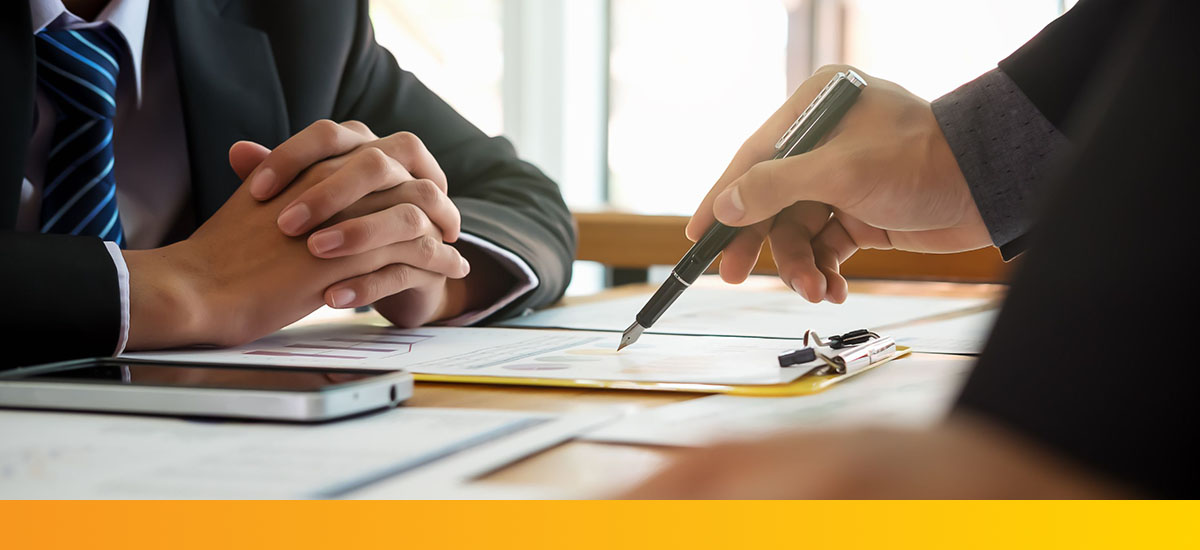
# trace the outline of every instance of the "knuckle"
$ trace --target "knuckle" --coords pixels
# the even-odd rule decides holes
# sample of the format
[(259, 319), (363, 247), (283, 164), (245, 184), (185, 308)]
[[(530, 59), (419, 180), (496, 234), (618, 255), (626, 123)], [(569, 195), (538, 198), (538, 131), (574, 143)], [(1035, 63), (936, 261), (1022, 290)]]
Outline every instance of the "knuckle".
[(356, 120), (345, 120), (341, 124), (344, 128), (360, 133), (368, 132), (368, 128), (363, 122)]
[(374, 273), (360, 279), (356, 292), (360, 301), (365, 299), (368, 303), (377, 300), (381, 295), (384, 284), (383, 277), (379, 273)]
[(392, 170), (391, 158), (382, 150), (375, 146), (371, 146), (363, 149), (356, 155), (365, 170), (372, 174), (383, 175), (389, 174)]
[(412, 186), (417, 200), (420, 204), (427, 205), (432, 205), (437, 203), (443, 191), (432, 180), (426, 179), (412, 181)]
[(329, 119), (322, 119), (312, 123), (308, 128), (324, 143), (331, 143), (336, 141), (344, 128), (340, 125)]
[(414, 134), (407, 131), (402, 131), (393, 135), (392, 139), (402, 150), (409, 151), (421, 148), (423, 148), (423, 142)]
[(412, 270), (409, 266), (403, 265), (397, 265), (389, 269), (389, 277), (395, 289), (399, 290), (407, 288), (410, 286), (413, 278)]
[(419, 261), (424, 265), (430, 265), (437, 256), (441, 243), (439, 240), (431, 236), (425, 236), (420, 238), (416, 244), (417, 248), (417, 256)]
[(393, 209), (398, 221), (403, 227), (415, 229), (419, 232), (423, 228), (424, 218), (423, 214), (419, 208), (411, 204), (402, 204), (397, 206)]

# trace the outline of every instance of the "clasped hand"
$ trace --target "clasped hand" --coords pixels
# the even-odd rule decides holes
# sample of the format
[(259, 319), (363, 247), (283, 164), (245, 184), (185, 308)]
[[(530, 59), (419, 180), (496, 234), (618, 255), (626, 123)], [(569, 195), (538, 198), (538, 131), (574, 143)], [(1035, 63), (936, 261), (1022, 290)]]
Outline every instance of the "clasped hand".
[(256, 144), (241, 142), (231, 150), (231, 164), (249, 165), (255, 156), (266, 155), (247, 177), (250, 195), (261, 201), (273, 199), (291, 183), (305, 188), (299, 197), (287, 202), (276, 221), (281, 231), (288, 236), (300, 236), (314, 230), (307, 238), (308, 249), (318, 258), (339, 258), (389, 247), (396, 261), (380, 270), (339, 282), (325, 290), (325, 303), (337, 308), (355, 307), (379, 302), (409, 289), (413, 298), (376, 304), (380, 311), (392, 321), (405, 326), (423, 324), (436, 304), (436, 292), (446, 277), (463, 278), (471, 266), (456, 249), (444, 243), (457, 241), (460, 229), (460, 213), (447, 196), (448, 180), (435, 159), (417, 136), (404, 131), (381, 139), (361, 122), (318, 121), (270, 152)]
[(318, 121), (272, 150), (251, 142), (239, 142), (230, 149), (231, 167), (245, 181), (229, 200), (188, 239), (160, 249), (126, 253), (131, 275), (131, 326), (129, 350), (195, 344), (234, 345), (254, 340), (305, 316), (323, 304), (343, 308), (374, 304), (377, 310), (398, 326), (416, 326), (457, 313), (448, 308), (447, 278), (465, 278), (471, 267), (453, 245), (460, 233), (460, 214), (447, 195), (447, 179), (432, 155), (415, 135), (403, 132), (380, 138), (359, 122)]

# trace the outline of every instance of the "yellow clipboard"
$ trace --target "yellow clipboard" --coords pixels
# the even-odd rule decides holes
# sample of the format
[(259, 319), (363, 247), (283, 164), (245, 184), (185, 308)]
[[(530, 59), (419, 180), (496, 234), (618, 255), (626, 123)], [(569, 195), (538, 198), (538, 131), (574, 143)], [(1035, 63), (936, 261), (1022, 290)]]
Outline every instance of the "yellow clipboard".
[(894, 354), (860, 369), (840, 375), (816, 376), (804, 376), (786, 384), (750, 385), (734, 385), (695, 383), (679, 383), (581, 379), (561, 379), (526, 377), (502, 377), (426, 374), (414, 373), (414, 379), (419, 382), (433, 382), (502, 385), (633, 390), (684, 392), (770, 397), (798, 396), (819, 393), (842, 381), (849, 379), (911, 354), (911, 348), (898, 345)]

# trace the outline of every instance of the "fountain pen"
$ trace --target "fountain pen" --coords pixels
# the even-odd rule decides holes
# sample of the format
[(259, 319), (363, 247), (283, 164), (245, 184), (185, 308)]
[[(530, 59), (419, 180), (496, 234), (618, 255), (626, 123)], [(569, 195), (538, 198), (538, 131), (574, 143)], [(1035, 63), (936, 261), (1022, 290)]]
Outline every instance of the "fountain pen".
[[(688, 287), (709, 267), (719, 254), (736, 236), (740, 228), (727, 226), (716, 221), (689, 250), (672, 270), (667, 279), (638, 313), (633, 324), (623, 332), (618, 351), (636, 342), (645, 330), (651, 327)], [(775, 145), (774, 161), (810, 151), (844, 116), (866, 85), (865, 80), (852, 70), (836, 74), (793, 123)]]

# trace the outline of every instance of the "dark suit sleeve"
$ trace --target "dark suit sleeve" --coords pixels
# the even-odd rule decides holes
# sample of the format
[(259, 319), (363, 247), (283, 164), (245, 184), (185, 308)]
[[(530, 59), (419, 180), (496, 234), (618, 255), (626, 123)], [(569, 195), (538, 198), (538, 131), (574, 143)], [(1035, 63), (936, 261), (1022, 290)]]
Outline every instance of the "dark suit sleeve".
[(365, 1), (359, 1), (357, 24), (334, 114), (334, 120), (361, 120), (380, 136), (406, 130), (419, 137), (434, 155), (448, 178), (450, 196), (462, 214), (462, 230), (489, 241), (517, 255), (531, 267), (541, 282), (538, 286), (496, 314), (494, 319), (550, 304), (561, 296), (568, 282), (575, 249), (574, 225), (556, 184), (534, 166), (519, 159), (511, 143), (502, 137), (488, 137), (427, 88), (412, 74), (401, 69), (391, 54), (375, 42)]
[(0, 286), (5, 294), (4, 314), (0, 318), (0, 331), (4, 344), (0, 368), (5, 368), (79, 357), (112, 355), (117, 345), (121, 323), (120, 295), (116, 269), (104, 243), (98, 238), (35, 234), (0, 230), (0, 249), (5, 257), (0, 270)]
[(995, 246), (999, 248), (1006, 261), (1024, 250), (1025, 240), (1036, 206), (1053, 166), (1067, 154), (1070, 143), (1039, 111), (1003, 71), (996, 69), (934, 101), (931, 107), (965, 180)]
[(18, 232), (12, 229), (16, 224), (28, 139), (33, 127), (34, 70), (32, 37), (28, 31), (29, 13), (27, 2), (6, 4), (5, 15), (0, 16), (1, 66), (6, 69), (7, 84), (0, 93), (0, 154), (5, 160), (0, 168), (0, 290), (3, 294), (0, 316), (0, 369), (70, 358), (111, 355), (118, 344), (121, 318), (119, 289), (116, 268), (101, 239)]
[(1007, 261), (1027, 249), (1029, 230), (1034, 214), (1045, 194), (1050, 168), (1066, 154), (1071, 136), (1068, 114), (1085, 87), (1096, 76), (1100, 59), (1105, 57), (1131, 3), (1121, 0), (1085, 0), (1042, 30), (1039, 34), (999, 64), (999, 68), (933, 102), (932, 108), (951, 148), (995, 244)]
[(1195, 498), (1200, 492), (1195, 426), (1200, 410), (1196, 392), (1200, 378), (1190, 338), (1200, 293), (1190, 261), (1195, 249), (1195, 208), (1200, 169), (1194, 158), (1194, 131), (1200, 123), (1200, 77), (1179, 69), (1200, 53), (1193, 27), (1197, 12), (1193, 3), (1146, 0), (1129, 23), (1135, 39), (1116, 41), (1119, 46), (1105, 62), (1105, 72), (1080, 102), (1079, 149), (1058, 174), (1058, 180), (987, 345), (960, 398), (960, 407), (991, 419), (1101, 473), (1157, 496)]
[(1090, 83), (1098, 75), (1102, 60), (1108, 58), (1114, 45), (1114, 36), (1123, 31), (1123, 25), (1138, 2), (1123, 0), (1083, 0), (1073, 8), (1047, 26), (1032, 39), (1007, 58), (999, 63), (1000, 67), (1032, 102), (1047, 120), (1072, 138), (1067, 119), (1071, 110)]

